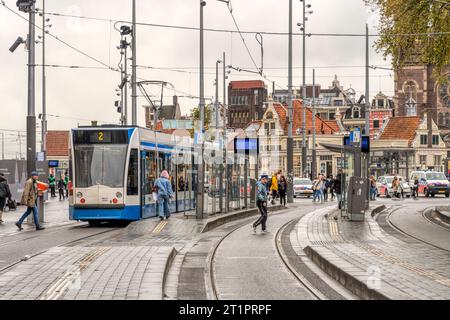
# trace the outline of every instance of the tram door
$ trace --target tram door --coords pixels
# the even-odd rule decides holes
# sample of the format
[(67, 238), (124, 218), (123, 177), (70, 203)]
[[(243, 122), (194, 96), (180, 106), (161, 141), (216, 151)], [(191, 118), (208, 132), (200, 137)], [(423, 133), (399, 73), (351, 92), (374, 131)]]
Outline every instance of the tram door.
[(152, 192), (154, 184), (157, 177), (157, 163), (154, 151), (142, 151), (141, 156), (141, 179), (142, 183), (141, 188), (141, 195), (142, 217), (145, 218), (156, 216), (157, 214), (156, 200), (153, 198), (153, 194)]

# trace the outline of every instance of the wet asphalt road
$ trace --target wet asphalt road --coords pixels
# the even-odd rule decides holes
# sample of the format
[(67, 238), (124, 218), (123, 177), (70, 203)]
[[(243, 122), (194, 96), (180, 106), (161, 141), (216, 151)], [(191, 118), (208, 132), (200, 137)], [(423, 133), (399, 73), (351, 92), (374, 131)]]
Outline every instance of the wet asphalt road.
[(217, 249), (213, 264), (217, 294), (219, 299), (251, 299), (262, 300), (281, 299), (285, 300), (296, 299), (308, 300), (316, 299), (294, 276), (286, 267), (277, 251), (275, 240), (277, 231), (286, 223), (322, 206), (314, 205), (308, 200), (296, 200), (303, 204), (295, 209), (291, 209), (280, 214), (269, 214), (267, 226), (269, 233), (261, 234), (259, 226), (257, 233), (253, 233), (250, 223), (244, 225), (224, 239)]

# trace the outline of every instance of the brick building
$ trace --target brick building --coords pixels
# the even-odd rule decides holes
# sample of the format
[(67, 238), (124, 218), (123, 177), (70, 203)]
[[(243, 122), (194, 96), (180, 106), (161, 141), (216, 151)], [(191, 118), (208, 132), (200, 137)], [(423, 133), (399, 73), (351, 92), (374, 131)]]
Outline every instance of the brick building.
[(47, 160), (53, 160), (58, 161), (58, 167), (52, 168), (50, 173), (56, 174), (66, 172), (69, 168), (69, 160), (70, 156), (69, 145), (69, 131), (49, 130), (46, 135), (46, 143), (47, 155), (46, 153)]
[(267, 100), (267, 88), (263, 80), (250, 80), (248, 81), (230, 81), (228, 88), (228, 103), (229, 107), (228, 112), (228, 126), (234, 128), (245, 128), (252, 121), (261, 119), (265, 110), (265, 103)]
[[(394, 77), (396, 110), (395, 115), (402, 116), (423, 116), (427, 108), (431, 109), (433, 119), (437, 124), (444, 135), (450, 134), (450, 86), (447, 84), (438, 84), (432, 75), (434, 67), (430, 65), (409, 65), (397, 70)], [(446, 77), (450, 80), (450, 64), (445, 70)]]

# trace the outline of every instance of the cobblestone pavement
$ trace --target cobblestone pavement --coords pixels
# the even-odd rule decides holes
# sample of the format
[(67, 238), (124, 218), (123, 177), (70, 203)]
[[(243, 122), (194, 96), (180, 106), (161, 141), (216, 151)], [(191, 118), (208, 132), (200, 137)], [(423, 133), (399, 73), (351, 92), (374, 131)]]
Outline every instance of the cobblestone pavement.
[(12, 267), (0, 274), (0, 299), (164, 299), (177, 299), (178, 278), (181, 266), (184, 261), (184, 255), (197, 241), (205, 224), (214, 217), (201, 221), (186, 218), (181, 214), (176, 214), (161, 222), (159, 217), (131, 223), (127, 228), (116, 230), (91, 238), (74, 241), (67, 245), (55, 247)]
[(294, 248), (298, 254), (303, 254), (303, 250), (311, 256), (315, 256), (319, 264), (344, 285), (360, 296), (367, 295), (362, 288), (373, 291), (380, 297), (391, 299), (450, 299), (450, 252), (433, 247), (422, 242), (410, 239), (406, 242), (385, 232), (370, 215), (366, 214), (366, 222), (351, 222), (332, 219), (337, 213), (335, 209), (329, 208), (312, 212), (302, 218), (294, 230), (291, 239), (297, 239), (297, 244)]

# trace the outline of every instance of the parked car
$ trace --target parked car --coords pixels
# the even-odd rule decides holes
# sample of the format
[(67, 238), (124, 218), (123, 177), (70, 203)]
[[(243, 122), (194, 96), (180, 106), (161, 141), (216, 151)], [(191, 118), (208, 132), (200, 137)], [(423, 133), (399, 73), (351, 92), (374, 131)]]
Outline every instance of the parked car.
[[(377, 196), (383, 195), (389, 198), (393, 196), (394, 191), (393, 193), (392, 183), (394, 179), (395, 176), (379, 176), (376, 182), (377, 190)], [(398, 176), (396, 177), (402, 179), (403, 192), (406, 197), (410, 197), (411, 195), (411, 187), (408, 183), (404, 177)]]
[(419, 194), (423, 194), (427, 197), (433, 197), (437, 194), (441, 194), (446, 196), (448, 198), (450, 195), (450, 184), (443, 172), (425, 171), (413, 171), (410, 175), (410, 185), (413, 185), (415, 177), (419, 177), (419, 191), (418, 189)]
[(294, 198), (302, 196), (306, 196), (309, 198), (312, 194), (313, 196), (312, 182), (310, 179), (306, 178), (294, 178), (293, 182), (294, 194)]

